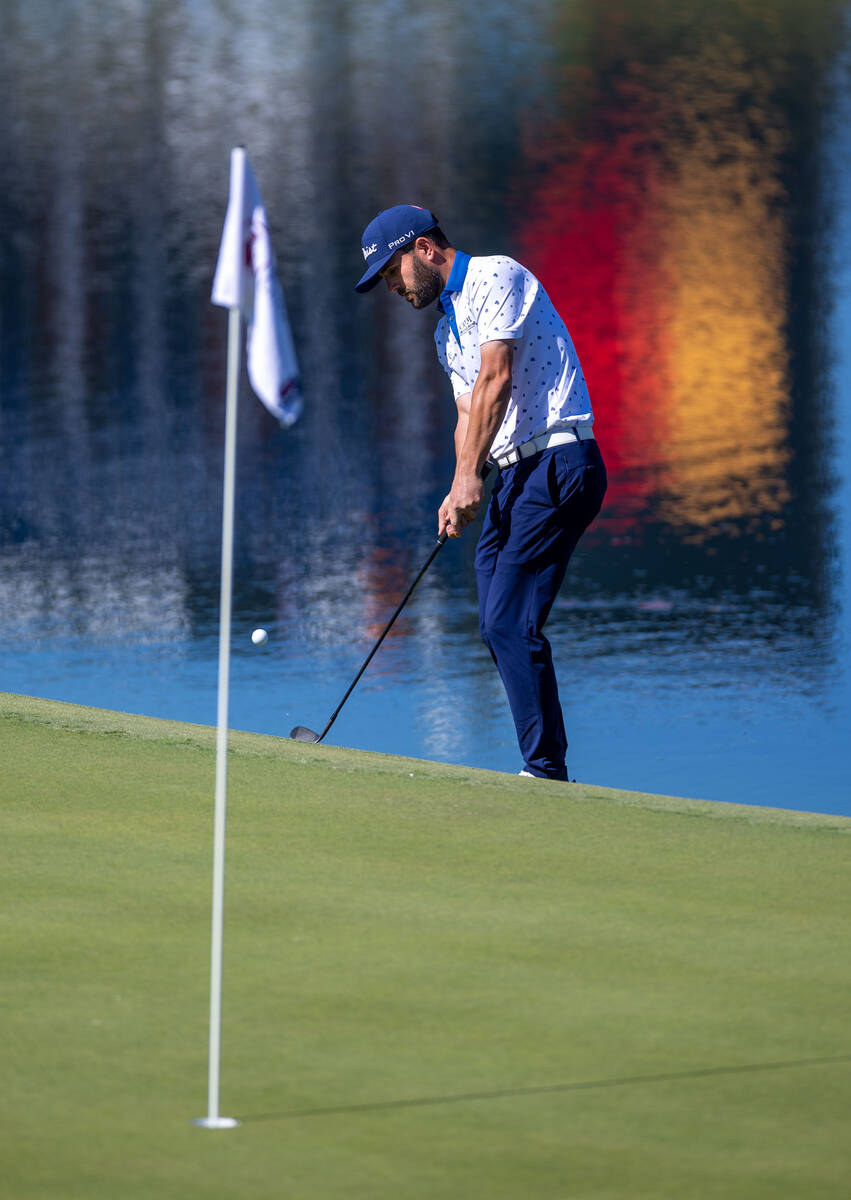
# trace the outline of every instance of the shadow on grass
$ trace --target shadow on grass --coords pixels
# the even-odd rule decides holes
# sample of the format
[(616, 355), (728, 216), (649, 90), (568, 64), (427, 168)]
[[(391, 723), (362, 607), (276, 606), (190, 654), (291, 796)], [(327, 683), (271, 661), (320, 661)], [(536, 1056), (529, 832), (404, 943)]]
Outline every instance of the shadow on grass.
[(242, 1116), (240, 1120), (246, 1124), (256, 1122), (398, 1110), (487, 1100), (575, 1092), (598, 1089), (640, 1086), (671, 1082), (697, 1080), (714, 1077), (742, 1075), (807, 1067), (849, 1063), (851, 1059), (850, 1055), (845, 1055), (698, 1069), (683, 1071), (518, 1088), (382, 1101)]

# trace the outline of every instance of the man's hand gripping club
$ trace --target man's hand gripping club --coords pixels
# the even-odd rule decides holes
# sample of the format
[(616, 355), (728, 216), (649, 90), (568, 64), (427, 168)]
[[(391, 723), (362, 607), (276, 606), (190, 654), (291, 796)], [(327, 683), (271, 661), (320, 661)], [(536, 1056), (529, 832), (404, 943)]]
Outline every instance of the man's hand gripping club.
[(451, 490), (440, 507), (439, 512), (439, 536), (445, 530), (450, 538), (458, 538), (465, 526), (471, 524), (475, 519), (481, 502), (483, 491), (483, 484), (481, 475), (459, 477), (456, 471)]

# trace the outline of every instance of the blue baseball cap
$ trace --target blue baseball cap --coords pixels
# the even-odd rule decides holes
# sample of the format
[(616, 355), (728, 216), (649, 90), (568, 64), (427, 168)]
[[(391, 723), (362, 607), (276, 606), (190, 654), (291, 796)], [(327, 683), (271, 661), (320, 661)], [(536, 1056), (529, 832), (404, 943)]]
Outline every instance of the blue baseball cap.
[(362, 237), (362, 251), (368, 268), (356, 286), (357, 292), (366, 293), (379, 283), (378, 273), (386, 266), (397, 250), (407, 245), (418, 236), (436, 227), (439, 221), (429, 210), (413, 205), (399, 205), (380, 212), (367, 226)]

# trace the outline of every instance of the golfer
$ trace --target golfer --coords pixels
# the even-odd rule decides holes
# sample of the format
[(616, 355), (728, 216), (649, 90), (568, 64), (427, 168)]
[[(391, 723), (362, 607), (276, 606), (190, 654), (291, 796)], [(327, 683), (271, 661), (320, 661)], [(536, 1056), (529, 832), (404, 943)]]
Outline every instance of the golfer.
[(440, 316), (435, 333), (438, 357), (452, 383), (457, 409), (455, 436), (456, 468), (449, 492), (438, 510), (438, 531), (456, 539), (476, 517), (483, 500), (482, 471), (489, 460), (498, 470), (475, 555), (480, 627), (506, 690), (524, 763), (521, 774), (567, 781), (565, 730), (550, 645), (542, 632), (575, 545), (599, 511), (606, 491), (606, 470), (593, 431), (593, 414), (583, 373), (569, 333), (538, 280), (517, 262), (506, 256), (471, 257), (450, 245), (431, 211), (403, 204), (381, 212), (364, 230), (362, 249), (367, 268), (355, 288), (366, 293), (383, 279), (389, 290), (419, 309), (436, 302)]

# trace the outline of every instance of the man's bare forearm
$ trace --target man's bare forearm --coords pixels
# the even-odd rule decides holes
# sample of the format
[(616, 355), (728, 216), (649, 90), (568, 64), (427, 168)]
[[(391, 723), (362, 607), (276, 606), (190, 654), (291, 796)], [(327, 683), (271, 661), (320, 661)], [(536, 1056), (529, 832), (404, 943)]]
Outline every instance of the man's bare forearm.
[(454, 440), (456, 463), (460, 459), (466, 438), (469, 421), (469, 409), (463, 412), (459, 410), (457, 421), (454, 433)]
[(504, 418), (511, 392), (511, 376), (501, 372), (487, 373), (481, 372), (473, 392), (462, 445), (458, 452), (458, 430), (456, 430), (456, 479), (478, 477), (481, 472), (497, 432)]

